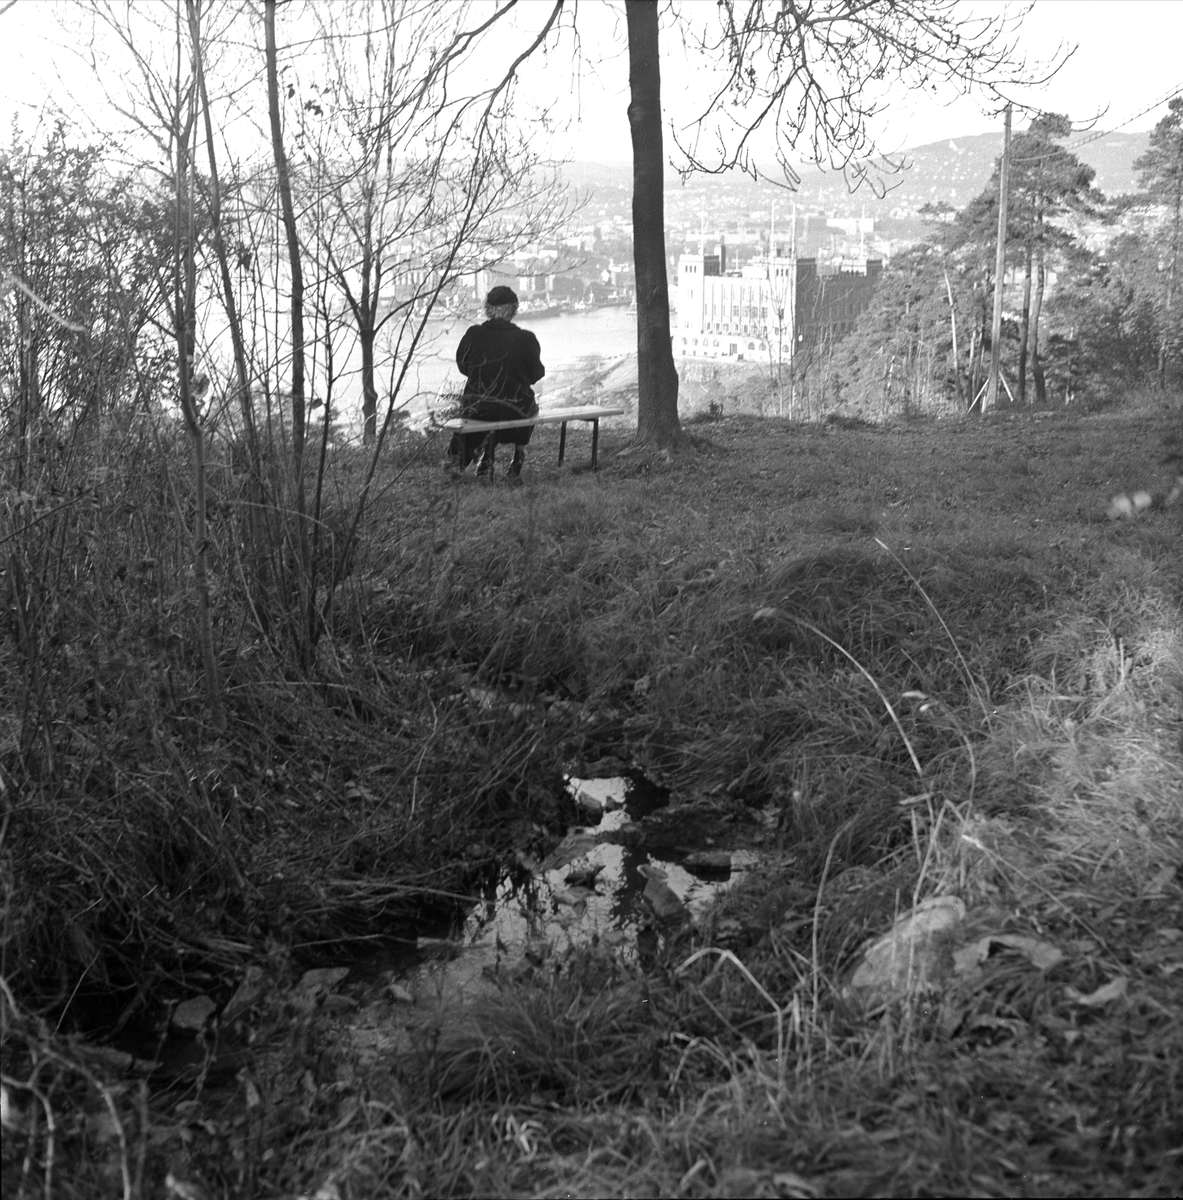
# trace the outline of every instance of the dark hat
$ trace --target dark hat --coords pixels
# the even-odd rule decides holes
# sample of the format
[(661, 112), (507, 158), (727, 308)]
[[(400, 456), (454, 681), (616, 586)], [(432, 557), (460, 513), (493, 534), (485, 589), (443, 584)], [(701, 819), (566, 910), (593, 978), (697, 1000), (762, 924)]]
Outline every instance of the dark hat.
[(518, 298), (512, 289), (507, 286), (501, 285), (493, 288), (488, 292), (485, 303), (490, 306), (518, 305)]

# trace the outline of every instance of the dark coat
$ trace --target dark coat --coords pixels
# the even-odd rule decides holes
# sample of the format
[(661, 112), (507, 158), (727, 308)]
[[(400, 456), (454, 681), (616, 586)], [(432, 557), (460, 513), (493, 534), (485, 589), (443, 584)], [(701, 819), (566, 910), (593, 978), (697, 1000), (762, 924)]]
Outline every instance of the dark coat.
[(467, 378), (463, 401), (465, 408), (484, 398), (507, 402), (528, 417), (538, 412), (532, 385), (544, 376), (545, 370), (540, 358), (540, 345), (534, 334), (499, 317), (470, 327), (462, 337), (456, 355), (457, 367)]

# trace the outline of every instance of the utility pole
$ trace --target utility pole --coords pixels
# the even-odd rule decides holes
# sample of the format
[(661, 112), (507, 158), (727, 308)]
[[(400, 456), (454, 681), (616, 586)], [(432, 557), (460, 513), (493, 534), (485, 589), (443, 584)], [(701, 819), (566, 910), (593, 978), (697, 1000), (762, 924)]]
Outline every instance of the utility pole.
[(996, 249), (995, 286), (992, 326), (992, 342), (990, 367), (985, 398), (981, 408), (982, 414), (996, 407), (1000, 372), (1001, 332), (1007, 228), (1008, 191), (1012, 111), (1009, 103), (1005, 110), (1004, 140), (1000, 171), (999, 214)]

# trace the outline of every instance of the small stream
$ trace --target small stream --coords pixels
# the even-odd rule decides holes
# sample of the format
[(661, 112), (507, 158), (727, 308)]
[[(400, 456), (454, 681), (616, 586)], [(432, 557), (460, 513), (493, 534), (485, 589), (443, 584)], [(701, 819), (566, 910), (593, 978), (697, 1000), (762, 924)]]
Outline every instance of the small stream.
[[(722, 851), (696, 844), (692, 829), (686, 829), (686, 843), (657, 856), (647, 849), (646, 821), (660, 818), (670, 802), (669, 792), (637, 773), (609, 778), (567, 777), (567, 790), (584, 818), (541, 861), (519, 853), (517, 864), (453, 923), (426, 923), (379, 951), (306, 972), (291, 997), (298, 1009), (322, 1004), (340, 1018), (339, 1032), (363, 1064), (422, 1047), (424, 1038), (462, 1016), (464, 1007), (579, 947), (606, 944), (628, 959), (639, 953), (638, 936), (644, 928), (653, 936), (654, 895), (677, 910), (681, 921), (695, 920), (717, 894), (760, 860), (755, 850)], [(117, 1050), (162, 1081), (236, 1070), (250, 1053), (229, 1028), (236, 1000), (210, 1025), (218, 1005), (201, 995), (179, 1005), (165, 1024), (122, 1034)], [(670, 847), (669, 822), (659, 844)]]
[(497, 994), (506, 983), (544, 968), (571, 948), (606, 943), (627, 958), (638, 954), (638, 932), (652, 920), (646, 914), (645, 889), (655, 878), (667, 887), (695, 919), (714, 897), (759, 861), (756, 851), (680, 850), (664, 859), (644, 849), (644, 822), (669, 805), (669, 793), (639, 775), (601, 779), (568, 778), (567, 787), (587, 821), (574, 827), (542, 861), (519, 859), (524, 870), (502, 881), (487, 898), (476, 904), (445, 938), (419, 938), (415, 945), (356, 963), (345, 988), (360, 1004), (341, 1029), (361, 1069), (388, 1061), (390, 1056), (420, 1049), (444, 1028), (465, 1020), (465, 1008), (482, 997)]
[(721, 890), (735, 880), (757, 857), (753, 852), (737, 851), (696, 860), (693, 869), (678, 861), (655, 858), (629, 830), (669, 804), (669, 792), (638, 774), (598, 779), (567, 778), (567, 788), (587, 821), (574, 827), (543, 860), (518, 859), (525, 871), (504, 879), (444, 938), (419, 937), (415, 945), (384, 952), (357, 966), (359, 975), (389, 980), (397, 997), (417, 1003), (441, 996), (456, 1004), (497, 986), (497, 978), (525, 963), (537, 965), (572, 948), (603, 942), (628, 955), (634, 952), (637, 931), (644, 918), (642, 895), (651, 878), (660, 878), (694, 916)]

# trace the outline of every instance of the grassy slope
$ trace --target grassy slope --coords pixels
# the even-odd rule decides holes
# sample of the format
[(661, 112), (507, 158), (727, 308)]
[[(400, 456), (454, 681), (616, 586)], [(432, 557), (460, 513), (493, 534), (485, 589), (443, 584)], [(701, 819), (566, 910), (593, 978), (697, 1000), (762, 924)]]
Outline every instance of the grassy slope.
[[(267, 723), (272, 775), (248, 781), (303, 806), (298, 831), (273, 814), (250, 825), (249, 894), (270, 914), (282, 900), (305, 941), (366, 929), (406, 885), (457, 886), (474, 839), (499, 850), (530, 835), (526, 816), (556, 817), (552, 780), (564, 759), (630, 756), (675, 786), (678, 800), (747, 821), (756, 808), (775, 813), (779, 843), (767, 871), (735, 894), (707, 927), (662, 949), (648, 971), (607, 952), (591, 953), (511, 989), (427, 1059), (401, 1063), (395, 1076), (358, 1069), (342, 1040), (310, 1058), (306, 1033), (269, 1067), (274, 1095), (287, 1094), (303, 1063), (322, 1084), (288, 1115), (259, 1125), (246, 1084), (223, 1094), (186, 1170), (226, 1190), (278, 1195), (329, 1182), (343, 1195), (450, 1194), (1171, 1194), (1181, 1187), (1178, 1011), (1183, 892), (1173, 879), (1183, 819), (1183, 558), (1179, 508), (1112, 525), (1102, 517), (1109, 496), (1163, 479), (1162, 439), (1180, 426), (1178, 411), (849, 429), (738, 419), (696, 429), (695, 454), (674, 461), (614, 453), (624, 441), (607, 433), (599, 475), (558, 476), (540, 434), (522, 490), (448, 484), (432, 466), (411, 464), (383, 497), (324, 672), (352, 699), (317, 714), (285, 697), (288, 743)], [(887, 927), (894, 912), (935, 891), (961, 895), (975, 931), (1038, 934), (1066, 955), (1050, 972), (1001, 953), (975, 981), (868, 1016), (841, 1002), (841, 982), (859, 942)], [(525, 710), (480, 709), (472, 685), (509, 690)], [(205, 937), (251, 936), (250, 914), (229, 913)], [(151, 1162), (185, 1163), (164, 1125)], [(1109, 1003), (1081, 1000), (1117, 977), (1126, 991)], [(752, 914), (773, 893), (781, 898), (758, 936)], [(257, 707), (265, 679), (238, 682)], [(677, 970), (697, 947), (713, 954)], [(287, 748), (311, 737), (315, 756)]]

